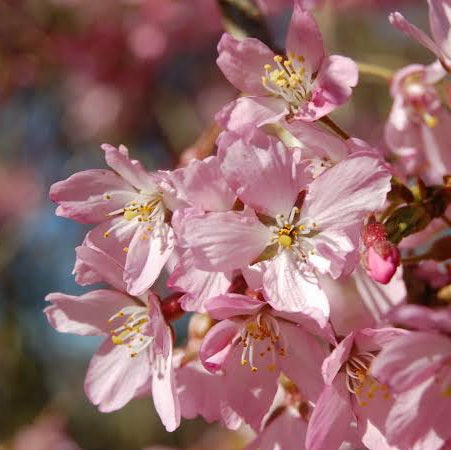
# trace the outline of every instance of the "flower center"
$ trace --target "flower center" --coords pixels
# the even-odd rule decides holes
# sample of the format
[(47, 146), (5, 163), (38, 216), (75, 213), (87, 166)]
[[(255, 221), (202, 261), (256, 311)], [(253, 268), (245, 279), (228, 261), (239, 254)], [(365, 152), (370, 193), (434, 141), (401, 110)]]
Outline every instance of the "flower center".
[(262, 78), (262, 85), (272, 94), (282, 98), (287, 102), (290, 108), (291, 112), (296, 112), (299, 106), (304, 102), (309, 100), (310, 94), (310, 74), (305, 70), (304, 63), (304, 57), (296, 55), (290, 51), (286, 58), (279, 55), (274, 56), (275, 67), (268, 63), (264, 67), (265, 74)]
[[(108, 216), (117, 216), (122, 215), (123, 220), (132, 224), (147, 224), (146, 231), (152, 231), (153, 227), (149, 224), (156, 224), (164, 222), (165, 218), (165, 209), (162, 200), (161, 195), (157, 194), (149, 194), (141, 191), (137, 200), (134, 200), (128, 203), (122, 208), (108, 213)], [(105, 238), (109, 237), (116, 228), (123, 226), (123, 221), (119, 221), (104, 233)], [(111, 194), (106, 193), (103, 197), (107, 200), (111, 200)], [(147, 235), (143, 233), (143, 240), (147, 239)]]
[(270, 363), (266, 361), (266, 367), (269, 371), (273, 371), (277, 369), (276, 358), (278, 356), (284, 357), (286, 354), (285, 346), (283, 342), (283, 338), (280, 333), (280, 328), (276, 318), (264, 312), (248, 320), (242, 330), (240, 338), (243, 348), (241, 359), (241, 364), (246, 365), (249, 363), (252, 373), (258, 370), (256, 358), (257, 354), (261, 358), (270, 358)]
[(130, 355), (132, 358), (147, 347), (153, 342), (153, 337), (143, 333), (143, 329), (149, 321), (147, 308), (143, 306), (127, 306), (111, 317), (107, 322), (111, 323), (123, 318), (121, 325), (111, 331), (111, 336), (112, 342), (116, 345), (125, 345), (130, 351)]
[(360, 406), (366, 406), (369, 400), (373, 399), (377, 392), (382, 391), (384, 399), (389, 399), (390, 397), (387, 386), (382, 385), (369, 375), (368, 372), (372, 361), (375, 357), (375, 354), (368, 352), (362, 352), (357, 355), (351, 356), (347, 362), (345, 367), (346, 375), (346, 384), (349, 391), (357, 397)]
[(276, 216), (276, 220), (277, 226), (271, 226), (270, 229), (273, 233), (271, 244), (278, 244), (279, 248), (279, 252), (288, 249), (294, 251), (299, 258), (306, 260), (309, 254), (314, 254), (314, 244), (311, 238), (316, 234), (317, 224), (308, 218), (300, 219), (300, 211), (298, 207), (293, 207), (288, 218), (282, 214)]

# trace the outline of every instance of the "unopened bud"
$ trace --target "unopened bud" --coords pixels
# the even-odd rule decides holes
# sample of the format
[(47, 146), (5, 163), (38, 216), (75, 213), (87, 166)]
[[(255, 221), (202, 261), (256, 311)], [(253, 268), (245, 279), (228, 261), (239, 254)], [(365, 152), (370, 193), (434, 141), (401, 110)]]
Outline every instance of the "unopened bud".
[(368, 248), (374, 245), (376, 242), (385, 241), (387, 237), (387, 234), (384, 225), (380, 222), (374, 221), (370, 219), (369, 223), (364, 226), (362, 232), (362, 238), (364, 245)]
[(387, 241), (381, 241), (376, 243), (367, 250), (366, 258), (367, 273), (373, 280), (386, 285), (391, 279), (395, 273), (400, 261), (400, 254), (398, 248), (394, 245)]

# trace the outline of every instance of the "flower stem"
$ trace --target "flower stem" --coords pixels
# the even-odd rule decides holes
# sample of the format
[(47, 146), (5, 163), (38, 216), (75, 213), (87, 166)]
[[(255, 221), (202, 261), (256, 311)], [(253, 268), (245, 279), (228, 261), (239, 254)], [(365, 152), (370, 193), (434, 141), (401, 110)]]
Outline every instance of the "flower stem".
[(392, 70), (377, 65), (360, 62), (357, 63), (359, 73), (364, 75), (368, 75), (380, 78), (384, 80), (389, 82), (392, 80), (394, 73)]
[(328, 116), (325, 116), (319, 119), (319, 120), (331, 129), (339, 136), (345, 140), (349, 139), (350, 135), (347, 133), (337, 124)]

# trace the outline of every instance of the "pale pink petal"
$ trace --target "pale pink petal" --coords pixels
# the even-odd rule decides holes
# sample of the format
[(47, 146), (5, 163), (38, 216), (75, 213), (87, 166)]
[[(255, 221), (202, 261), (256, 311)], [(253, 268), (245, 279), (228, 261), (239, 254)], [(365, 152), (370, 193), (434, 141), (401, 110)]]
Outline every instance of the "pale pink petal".
[(380, 209), (383, 205), (390, 187), (391, 174), (380, 160), (373, 156), (357, 154), (349, 157), (323, 173), (311, 183), (302, 211), (302, 215), (315, 221), (320, 230), (330, 227), (339, 228), (351, 226), (358, 226), (364, 214)]
[(282, 413), (266, 423), (264, 428), (252, 442), (247, 446), (245, 450), (268, 450), (297, 448), (298, 443), (303, 448), (307, 427), (307, 423), (294, 408), (286, 407)]
[(227, 404), (226, 397), (223, 387), (223, 376), (212, 374), (204, 369), (198, 359), (182, 365), (176, 369), (178, 394), (180, 401), (182, 416), (188, 419), (193, 419), (200, 415), (209, 423), (222, 420), (229, 429), (236, 429), (241, 424), (241, 420), (230, 408)]
[[(165, 204), (170, 210), (177, 209), (173, 206), (179, 207), (189, 205), (205, 211), (227, 211), (232, 209), (236, 197), (232, 190), (230, 189), (221, 173), (218, 158), (214, 155), (201, 160), (192, 160), (188, 166), (172, 171), (165, 172), (164, 175), (172, 188), (170, 194), (166, 193), (164, 200)], [(168, 203), (169, 196), (172, 208)]]
[(274, 399), (277, 389), (277, 379), (279, 375), (278, 371), (270, 371), (263, 367), (256, 372), (252, 371), (248, 364), (242, 366), (241, 361), (242, 346), (237, 346), (232, 349), (227, 358), (224, 365), (224, 388), (227, 392), (227, 400), (231, 407), (250, 425), (255, 429), (259, 429), (262, 420), (268, 411)]
[[(174, 431), (179, 426), (181, 417), (180, 405), (176, 387), (175, 376), (172, 364), (172, 344), (169, 347), (170, 351), (165, 359), (160, 354), (156, 357), (159, 361), (153, 361), (152, 386), (152, 395), (155, 408), (163, 424), (168, 432)], [(166, 326), (167, 339), (172, 342), (171, 330)]]
[(216, 114), (215, 119), (223, 129), (230, 131), (234, 131), (244, 138), (252, 133), (255, 128), (259, 128), (271, 123), (276, 123), (285, 117), (289, 113), (285, 101), (281, 98), (272, 96), (262, 97), (249, 97), (241, 97), (225, 106)]
[(126, 147), (122, 145), (118, 149), (109, 144), (104, 144), (100, 147), (104, 150), (107, 164), (125, 180), (133, 186), (148, 193), (152, 193), (157, 191), (157, 188), (154, 177), (148, 172), (147, 172), (139, 161), (130, 159), (128, 155), (128, 151)]
[(151, 231), (147, 231), (146, 226), (142, 225), (135, 233), (130, 245), (127, 255), (124, 276), (124, 280), (127, 285), (127, 291), (133, 295), (140, 295), (148, 289), (153, 284), (160, 274), (174, 247), (174, 234), (172, 228), (168, 225), (163, 223), (154, 225)]
[(389, 17), (390, 23), (402, 32), (428, 49), (432, 52), (439, 58), (441, 57), (440, 49), (436, 43), (428, 36), (424, 32), (408, 21), (405, 18), (402, 14), (398, 12), (393, 12)]
[[(97, 275), (95, 282), (105, 282), (107, 283), (119, 291), (126, 292), (126, 287), (123, 278), (123, 267), (120, 265), (106, 253), (96, 249), (85, 246), (80, 246), (76, 248), (77, 263), (74, 270), (80, 275), (77, 279), (77, 282), (84, 281), (83, 275), (87, 270)], [(92, 278), (87, 281), (95, 281)]]
[(309, 271), (305, 264), (301, 261), (290, 251), (283, 251), (280, 255), (276, 256), (269, 266), (264, 275), (263, 281), (266, 296), (268, 301), (274, 309), (289, 312), (303, 312), (307, 314), (312, 310), (318, 310), (319, 314), (314, 316), (323, 318), (319, 326), (325, 326), (329, 313), (329, 303), (325, 294), (318, 285), (318, 281), (315, 275)]
[(303, 395), (310, 401), (316, 401), (324, 385), (321, 375), (321, 365), (326, 355), (326, 351), (319, 341), (304, 331), (299, 326), (282, 321), (279, 321), (280, 331), (283, 340), (287, 343), (286, 356), (279, 356), (278, 360), (278, 364), (282, 372), (286, 374), (300, 389)]
[(434, 309), (421, 305), (407, 304), (408, 305), (403, 305), (391, 311), (388, 317), (391, 322), (405, 327), (419, 330), (434, 331), (440, 331), (444, 334), (451, 334), (451, 306)]
[(316, 404), (309, 422), (306, 439), (306, 447), (310, 450), (331, 450), (338, 449), (346, 437), (348, 433), (353, 416), (352, 410), (349, 397), (349, 393), (346, 387), (345, 374), (339, 374), (332, 385), (326, 385)]
[(110, 412), (121, 408), (133, 398), (146, 384), (150, 383), (150, 362), (147, 356), (146, 352), (140, 352), (136, 357), (131, 358), (129, 349), (123, 345), (114, 345), (110, 339), (107, 339), (93, 357), (90, 362), (85, 381), (85, 393), (93, 404), (97, 405), (100, 411), (105, 412)]
[(356, 86), (358, 82), (358, 69), (356, 64), (352, 59), (338, 55), (331, 55), (323, 60), (318, 76), (315, 81), (312, 103), (321, 111), (321, 115), (325, 115), (332, 110), (346, 102), (352, 94), (352, 88)]
[(242, 325), (241, 321), (223, 320), (215, 325), (207, 334), (203, 340), (199, 355), (204, 367), (211, 372), (215, 372), (221, 369), (225, 359), (232, 347), (232, 342), (240, 330)]
[(287, 218), (294, 205), (299, 192), (304, 189), (311, 180), (311, 176), (307, 170), (308, 161), (301, 161), (301, 151), (294, 149), (290, 151), (281, 144), (268, 139), (268, 148), (261, 148), (247, 144), (241, 140), (236, 141), (220, 152), (221, 166), (222, 171), (230, 186), (234, 189), (238, 196), (245, 204), (250, 206), (260, 213), (275, 217), (279, 214), (284, 214)]
[(51, 187), (49, 195), (51, 200), (59, 205), (56, 211), (56, 215), (73, 219), (82, 223), (97, 223), (107, 220), (109, 213), (121, 208), (127, 203), (135, 199), (136, 193), (132, 186), (119, 176), (110, 170), (96, 169), (91, 169), (74, 174), (65, 180), (54, 183)]
[(438, 46), (443, 54), (451, 61), (451, 0), (428, 0), (429, 10), (429, 17), (431, 32), (435, 42)]
[(262, 83), (261, 77), (265, 74), (264, 65), (273, 63), (274, 53), (267, 46), (257, 39), (253, 38), (246, 38), (240, 41), (236, 39), (227, 33), (224, 33), (219, 42), (218, 47), (218, 51), (219, 55), (217, 61), (219, 67), (227, 79), (231, 83), (242, 92), (253, 95), (265, 95), (267, 92)]
[(286, 40), (286, 46), (287, 52), (292, 52), (299, 56), (305, 57), (305, 64), (308, 71), (312, 74), (318, 71), (318, 69), (324, 56), (324, 49), (322, 35), (311, 13), (303, 9), (300, 2), (296, 1), (293, 13), (289, 27)]
[(203, 216), (188, 217), (184, 222), (184, 233), (183, 237), (193, 254), (197, 268), (209, 271), (228, 271), (237, 269), (250, 263), (259, 256), (269, 242), (272, 236), (271, 231), (261, 223), (252, 211), (242, 212), (207, 213)]
[(400, 328), (390, 327), (385, 327), (381, 328), (368, 328), (360, 329), (356, 334), (354, 342), (358, 349), (361, 351), (373, 352), (381, 350), (393, 341), (397, 340), (398, 338), (409, 334), (409, 331)]
[(211, 317), (217, 320), (229, 319), (235, 316), (256, 314), (259, 310), (265, 306), (265, 302), (244, 295), (231, 293), (209, 299), (206, 305), (206, 308)]
[(402, 267), (399, 267), (392, 279), (387, 285), (382, 285), (371, 280), (364, 269), (359, 265), (352, 275), (354, 281), (359, 294), (364, 303), (373, 316), (376, 321), (381, 321), (391, 309), (398, 305), (405, 303), (407, 293), (405, 284), (403, 280), (402, 271)]
[(344, 338), (324, 361), (322, 367), (322, 373), (324, 381), (327, 385), (331, 385), (334, 381), (343, 365), (348, 359), (351, 352), (354, 341), (355, 336), (355, 332), (352, 332)]
[(415, 332), (406, 336), (400, 337), (384, 347), (378, 356), (373, 362), (371, 368), (371, 372), (379, 379), (388, 385), (394, 390), (398, 392), (404, 391), (420, 383), (432, 375), (443, 363), (446, 356), (449, 355), (451, 340), (447, 337), (437, 334), (422, 332)]
[(187, 293), (180, 300), (182, 307), (185, 311), (193, 311), (205, 313), (205, 302), (211, 298), (226, 293), (230, 286), (232, 279), (232, 272), (209, 272), (198, 269), (194, 266), (194, 259), (190, 250), (188, 248), (179, 258), (178, 262), (171, 274), (167, 282), (167, 286), (172, 289)]
[(123, 308), (130, 305), (135, 305), (134, 301), (126, 295), (112, 290), (101, 289), (89, 292), (80, 296), (73, 296), (60, 293), (52, 293), (46, 296), (46, 300), (51, 302), (51, 306), (46, 307), (44, 311), (51, 326), (60, 332), (77, 334), (82, 335), (104, 335), (109, 333), (112, 327), (108, 320)]

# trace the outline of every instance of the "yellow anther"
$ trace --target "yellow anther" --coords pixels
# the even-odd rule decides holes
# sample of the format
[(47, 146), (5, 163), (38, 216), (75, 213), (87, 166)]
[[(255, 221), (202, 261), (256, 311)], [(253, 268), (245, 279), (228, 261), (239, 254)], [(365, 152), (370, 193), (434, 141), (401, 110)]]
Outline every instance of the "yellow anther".
[(268, 365), (267, 368), (268, 370), (272, 372), (276, 370), (276, 365), (273, 363), (272, 363)]
[(263, 86), (266, 86), (267, 84), (267, 78), (264, 76), (261, 77), (261, 78)]
[(367, 406), (367, 402), (363, 401), (359, 403), (359, 406), (363, 407)]
[(434, 128), (438, 123), (438, 118), (428, 113), (424, 113), (423, 115), (423, 119), (425, 123), (429, 128)]
[(110, 232), (107, 231), (103, 233), (103, 237), (106, 238), (110, 236)]
[(104, 198), (107, 200), (110, 200), (111, 199), (111, 195), (107, 194), (104, 194)]
[(289, 59), (284, 61), (284, 66), (288, 68), (289, 67), (292, 65), (292, 61)]
[(251, 371), (253, 372), (257, 372), (258, 368), (254, 366), (255, 367), (251, 367)]
[(293, 242), (293, 240), (290, 236), (283, 234), (278, 237), (278, 241), (281, 246), (287, 248), (291, 246)]
[(143, 241), (144, 241), (148, 240), (148, 236), (146, 234), (142, 234), (141, 239)]
[(121, 345), (123, 342), (123, 340), (118, 336), (114, 335), (111, 337), (113, 344), (117, 345)]
[(126, 220), (130, 221), (134, 218), (140, 215), (141, 214), (137, 211), (131, 210), (125, 210), (123, 215)]
[(305, 60), (305, 58), (301, 55), (300, 54), (297, 58), (299, 62), (303, 63)]
[(276, 63), (281, 63), (283, 61), (283, 57), (279, 55), (275, 55), (274, 58), (273, 58)]
[(242, 360), (241, 361), (241, 365), (243, 366), (247, 364), (248, 362), (248, 361), (244, 359)]
[(123, 252), (127, 253), (129, 250), (129, 248), (127, 247), (123, 247)]
[(264, 69), (268, 71), (272, 69), (270, 68), (272, 68), (270, 64), (265, 64), (264, 67)]

